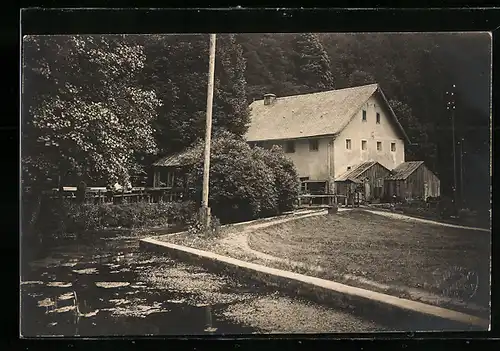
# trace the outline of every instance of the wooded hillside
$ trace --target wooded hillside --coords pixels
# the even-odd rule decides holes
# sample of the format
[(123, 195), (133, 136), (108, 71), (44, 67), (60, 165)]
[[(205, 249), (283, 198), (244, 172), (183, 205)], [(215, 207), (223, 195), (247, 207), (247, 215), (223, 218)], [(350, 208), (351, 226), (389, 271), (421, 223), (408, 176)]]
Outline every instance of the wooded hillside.
[[(27, 184), (48, 179), (61, 182), (75, 182), (71, 175), (88, 178), (92, 182), (125, 182), (141, 173), (138, 166), (146, 167), (159, 157), (191, 145), (204, 136), (208, 63), (208, 34), (196, 35), (149, 35), (26, 37), (23, 44), (24, 81), (23, 130), (23, 181)], [(375, 82), (379, 83), (414, 145), (407, 147), (407, 160), (422, 160), (440, 177), (443, 193), (450, 194), (453, 182), (451, 116), (446, 109), (447, 91), (456, 83), (456, 141), (463, 139), (463, 160), (465, 196), (469, 203), (489, 206), (490, 182), (489, 169), (489, 124), (490, 36), (474, 34), (249, 34), (217, 35), (217, 45), (213, 120), (214, 132), (224, 129), (241, 136), (245, 133), (249, 119), (248, 104), (268, 92), (282, 96), (349, 87)], [(456, 169), (460, 170), (460, 156), (458, 152)]]
[[(269, 92), (282, 96), (325, 90), (330, 83), (337, 89), (376, 82), (380, 84), (414, 145), (407, 148), (407, 160), (423, 160), (440, 178), (444, 193), (450, 194), (453, 183), (453, 171), (451, 114), (446, 110), (447, 98), (446, 91), (450, 91), (453, 84), (457, 85), (455, 125), (456, 141), (463, 140), (464, 193), (469, 202), (489, 204), (489, 121), (490, 39), (489, 35), (455, 34), (326, 34), (309, 35), (283, 34), (246, 34), (236, 36), (242, 46), (246, 64), (247, 94), (250, 102)], [(457, 146), (457, 177), (460, 182), (460, 150)]]

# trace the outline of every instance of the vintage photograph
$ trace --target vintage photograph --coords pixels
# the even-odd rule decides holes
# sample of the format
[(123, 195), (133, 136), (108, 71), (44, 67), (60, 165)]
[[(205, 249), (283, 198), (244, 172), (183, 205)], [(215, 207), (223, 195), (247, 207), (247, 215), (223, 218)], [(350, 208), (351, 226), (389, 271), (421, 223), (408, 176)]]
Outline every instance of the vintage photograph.
[(21, 38), (21, 126), (20, 337), (226, 335), (490, 330), (491, 201), (491, 34), (486, 32), (426, 33), (315, 33), (72, 35), (31, 35)]

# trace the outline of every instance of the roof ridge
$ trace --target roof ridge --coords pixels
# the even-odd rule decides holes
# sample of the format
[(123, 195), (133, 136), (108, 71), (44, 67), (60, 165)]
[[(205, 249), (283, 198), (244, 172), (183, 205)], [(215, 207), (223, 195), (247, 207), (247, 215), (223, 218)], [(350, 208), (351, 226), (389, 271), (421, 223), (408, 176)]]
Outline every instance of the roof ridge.
[[(372, 84), (367, 84), (363, 85), (344, 88), (338, 89), (333, 89), (321, 91), (305, 93), (300, 94), (300, 93), (292, 95), (280, 96), (276, 96), (276, 99), (286, 99), (305, 96), (319, 94), (323, 94), (332, 92), (336, 92), (355, 89), (363, 88), (371, 86), (377, 86), (380, 84), (376, 83), (370, 83)], [(263, 101), (263, 99), (262, 99), (258, 99), (260, 100), (255, 100), (252, 102)]]

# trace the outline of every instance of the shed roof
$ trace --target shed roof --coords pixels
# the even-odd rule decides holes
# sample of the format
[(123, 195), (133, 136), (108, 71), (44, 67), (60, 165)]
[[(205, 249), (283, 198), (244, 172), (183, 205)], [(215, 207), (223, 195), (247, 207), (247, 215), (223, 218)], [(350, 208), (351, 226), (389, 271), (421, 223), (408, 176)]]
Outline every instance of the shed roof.
[(408, 161), (410, 162), (405, 162), (401, 164), (398, 166), (393, 170), (392, 171), (390, 176), (386, 177), (386, 180), (405, 180), (415, 171), (422, 165), (424, 164), (424, 161)]
[(375, 165), (378, 164), (382, 167), (386, 168), (379, 163), (375, 161), (369, 161), (358, 164), (335, 179), (335, 181), (345, 181), (349, 180), (355, 182), (359, 182), (358, 177), (359, 177), (365, 172)]
[(409, 141), (407, 136), (386, 99), (378, 84), (371, 84), (362, 86), (293, 96), (279, 97), (271, 104), (265, 105), (263, 100), (256, 100), (250, 106), (251, 110), (250, 117), (251, 123), (245, 136), (248, 141), (281, 140), (327, 135), (336, 135), (342, 131), (366, 102), (375, 92), (379, 92), (382, 99), (386, 105), (396, 125), (405, 139)]
[(184, 158), (188, 153), (191, 150), (187, 149), (186, 150), (173, 154), (164, 157), (153, 163), (153, 166), (158, 167), (180, 167), (190, 165), (186, 162)]

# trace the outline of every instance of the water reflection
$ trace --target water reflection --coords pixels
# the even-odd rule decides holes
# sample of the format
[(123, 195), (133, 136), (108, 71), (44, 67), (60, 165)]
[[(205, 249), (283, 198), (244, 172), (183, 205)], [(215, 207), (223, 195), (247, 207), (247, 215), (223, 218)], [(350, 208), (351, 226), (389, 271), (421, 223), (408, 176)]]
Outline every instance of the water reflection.
[[(214, 318), (213, 311), (222, 308), (229, 303), (242, 300), (235, 282), (213, 275), (197, 267), (190, 267), (160, 256), (155, 256), (139, 251), (137, 240), (102, 240), (88, 245), (67, 244), (51, 250), (45, 258), (28, 263), (21, 286), (22, 292), (22, 335), (27, 336), (59, 335), (64, 336), (134, 335), (203, 334), (218, 332), (229, 333), (250, 333), (256, 330), (222, 318)], [(228, 288), (233, 293), (221, 292)]]
[(381, 325), (352, 315), (349, 311), (340, 311), (324, 307), (296, 298), (287, 297), (274, 291), (266, 291), (249, 284), (236, 281), (226, 276), (215, 275), (198, 266), (189, 266), (160, 255), (155, 255), (139, 250), (137, 239), (121, 238), (121, 240), (98, 240), (84, 244), (67, 243), (48, 251), (44, 258), (23, 264), (21, 326), (22, 336), (98, 336), (155, 335), (249, 334), (263, 332), (303, 333), (358, 332), (385, 330)]

